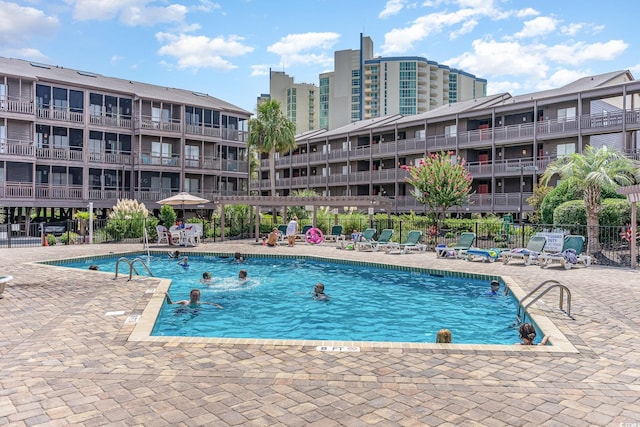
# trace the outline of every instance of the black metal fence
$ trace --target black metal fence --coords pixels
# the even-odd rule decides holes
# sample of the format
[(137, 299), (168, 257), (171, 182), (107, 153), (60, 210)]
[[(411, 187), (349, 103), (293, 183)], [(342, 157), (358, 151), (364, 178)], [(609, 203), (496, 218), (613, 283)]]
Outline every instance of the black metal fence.
[[(491, 248), (512, 249), (518, 247), (525, 247), (530, 237), (538, 233), (550, 233), (557, 235), (577, 234), (587, 238), (586, 225), (574, 225), (515, 224), (503, 221), (457, 220), (447, 220), (444, 226), (437, 228), (425, 217), (418, 216), (414, 218), (377, 216), (371, 219), (365, 216), (340, 216), (338, 222), (348, 239), (353, 230), (362, 231), (367, 228), (375, 228), (378, 234), (384, 229), (394, 229), (393, 241), (402, 242), (413, 229), (423, 232), (421, 242), (434, 249), (438, 244), (454, 243), (462, 232), (474, 232), (476, 236), (475, 246), (481, 248)], [(68, 220), (52, 223), (13, 224), (0, 224), (0, 248), (29, 247), (47, 245), (89, 244), (89, 229), (87, 220)], [(120, 221), (99, 219), (93, 222), (93, 243), (144, 243), (146, 229), (147, 240), (153, 245), (157, 242), (156, 220), (124, 220)], [(631, 267), (631, 251), (626, 226), (600, 226), (598, 236), (601, 250), (593, 255), (599, 265)], [(245, 218), (227, 217), (225, 221), (225, 238), (230, 240), (254, 237), (255, 225)], [(202, 240), (206, 242), (218, 241), (221, 234), (221, 219), (217, 218), (211, 221), (199, 220), (203, 230)], [(260, 224), (260, 237), (265, 236), (274, 228), (283, 223), (267, 219)], [(325, 217), (317, 220), (317, 226), (325, 233), (329, 233), (336, 220), (332, 217)], [(300, 229), (312, 221), (301, 220)]]

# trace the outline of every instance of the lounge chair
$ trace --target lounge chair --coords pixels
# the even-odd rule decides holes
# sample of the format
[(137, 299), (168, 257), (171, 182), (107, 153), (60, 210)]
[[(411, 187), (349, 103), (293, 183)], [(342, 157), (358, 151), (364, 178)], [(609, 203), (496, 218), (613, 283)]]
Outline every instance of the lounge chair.
[[(302, 229), (299, 234), (296, 235), (296, 240), (299, 240), (306, 241), (306, 235), (307, 231), (314, 227), (312, 226), (314, 225), (304, 225), (302, 228)], [(285, 229), (285, 233), (286, 235), (286, 231)]]
[(483, 262), (489, 261), (490, 262), (494, 262), (500, 257), (502, 253), (500, 249), (498, 248), (480, 249), (482, 248), (470, 248), (465, 251), (464, 256), (464, 260), (469, 261), (481, 260)]
[(591, 257), (582, 253), (584, 245), (584, 237), (579, 235), (565, 235), (563, 246), (561, 252), (554, 254), (542, 254), (538, 256), (538, 261), (541, 268), (544, 268), (550, 266), (555, 263), (559, 264), (568, 270), (575, 264), (583, 264), (585, 267), (591, 265)]
[(279, 233), (279, 241), (282, 241), (286, 239), (287, 224), (282, 224), (277, 226)]
[(471, 248), (474, 242), (476, 237), (475, 233), (471, 232), (462, 232), (454, 246), (450, 246), (440, 245), (436, 248), (436, 253), (438, 257), (447, 257), (452, 256), (458, 258), (462, 258), (466, 251)]
[(3, 298), (3, 294), (5, 289), (6, 283), (10, 282), (13, 278), (13, 276), (0, 276), (0, 298)]
[(547, 241), (546, 237), (542, 236), (532, 236), (527, 244), (526, 248), (518, 248), (503, 252), (502, 253), (503, 263), (508, 264), (512, 259), (517, 258), (522, 259), (525, 265), (530, 265), (535, 259), (536, 261), (538, 257), (543, 251)]
[(324, 238), (325, 241), (334, 241), (336, 242), (345, 240), (345, 236), (346, 235), (342, 234), (343, 228), (341, 225), (334, 225), (331, 229), (331, 230), (330, 234), (325, 235)]
[(397, 243), (391, 242), (385, 245), (381, 245), (385, 250), (386, 253), (401, 254), (406, 254), (408, 250), (417, 250), (421, 252), (426, 252), (426, 245), (418, 243), (422, 236), (422, 232), (418, 230), (411, 230), (407, 236), (405, 243)]
[(365, 251), (377, 251), (381, 245), (383, 246), (389, 243), (391, 238), (393, 235), (393, 229), (383, 229), (380, 234), (377, 240), (372, 240), (364, 242), (360, 242), (356, 247), (358, 250)]
[[(353, 249), (358, 249), (358, 245), (368, 242), (373, 241), (373, 239), (377, 231), (375, 228), (367, 228), (361, 235), (359, 240), (352, 242), (353, 244)], [(347, 246), (345, 241), (342, 241), (341, 244), (342, 249), (345, 249)]]

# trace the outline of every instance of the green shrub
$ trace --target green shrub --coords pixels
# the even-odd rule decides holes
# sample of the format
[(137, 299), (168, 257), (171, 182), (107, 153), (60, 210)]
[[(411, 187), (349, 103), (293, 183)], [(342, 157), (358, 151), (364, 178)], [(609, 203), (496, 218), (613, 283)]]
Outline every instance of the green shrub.
[(73, 244), (77, 242), (78, 238), (78, 234), (73, 232), (67, 232), (63, 234), (62, 234), (60, 238), (60, 242), (65, 245)]
[(553, 224), (586, 224), (586, 212), (585, 205), (583, 200), (571, 200), (563, 203), (556, 207), (553, 214)]
[[(113, 240), (118, 241), (128, 238), (139, 238), (143, 237), (143, 231), (145, 223), (145, 218), (149, 217), (149, 212), (144, 205), (135, 200), (123, 199), (117, 202), (109, 215), (106, 229), (108, 234)], [(158, 220), (154, 218), (149, 218), (147, 225), (150, 237), (156, 235), (155, 231), (151, 232), (151, 225), (154, 230)]]
[(57, 240), (56, 236), (52, 234), (48, 234), (47, 236), (46, 234), (46, 239), (49, 246), (53, 246), (56, 245), (57, 241)]

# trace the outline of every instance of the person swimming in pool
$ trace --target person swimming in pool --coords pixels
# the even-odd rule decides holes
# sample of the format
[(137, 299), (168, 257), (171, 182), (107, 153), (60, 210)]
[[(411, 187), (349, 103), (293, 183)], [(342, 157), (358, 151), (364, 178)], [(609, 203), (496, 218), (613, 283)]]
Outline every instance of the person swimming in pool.
[(234, 255), (234, 262), (239, 263), (241, 263), (245, 261), (245, 260), (242, 254), (238, 252), (237, 251)]
[(534, 326), (530, 323), (523, 323), (519, 328), (519, 336), (521, 341), (520, 345), (546, 345), (549, 337), (545, 335), (539, 344), (533, 344), (536, 336), (536, 331)]
[(180, 258), (179, 257), (180, 255), (180, 251), (176, 250), (177, 251), (172, 251), (168, 252), (168, 254), (169, 258), (174, 259)]
[(490, 296), (497, 296), (499, 292), (500, 286), (500, 285), (499, 281), (495, 280), (492, 280), (490, 283), (490, 292), (487, 294)]
[(200, 279), (200, 282), (204, 284), (209, 284), (213, 283), (213, 280), (210, 273), (208, 272), (204, 272), (202, 275), (202, 279)]
[(324, 293), (324, 284), (320, 283), (317, 283), (314, 287), (312, 298), (316, 300), (322, 301), (326, 301), (330, 300), (330, 296)]
[(212, 305), (220, 309), (224, 307), (214, 302), (204, 302), (200, 301), (201, 294), (199, 289), (195, 288), (190, 291), (190, 299), (188, 300), (172, 301), (168, 292), (165, 292), (165, 297), (168, 304), (177, 304), (190, 307), (195, 308), (203, 304)]
[(248, 274), (247, 270), (240, 270), (238, 276), (238, 280), (241, 282), (245, 282), (247, 279)]
[(183, 268), (187, 268), (189, 267), (188, 258), (186, 255), (182, 260), (183, 261), (178, 262), (178, 265), (182, 266)]

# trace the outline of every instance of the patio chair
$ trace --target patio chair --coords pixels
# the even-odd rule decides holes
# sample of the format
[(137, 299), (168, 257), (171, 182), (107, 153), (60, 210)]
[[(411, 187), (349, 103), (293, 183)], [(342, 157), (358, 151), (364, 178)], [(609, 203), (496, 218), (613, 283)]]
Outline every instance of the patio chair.
[(546, 237), (542, 236), (532, 236), (527, 244), (526, 248), (516, 248), (508, 251), (502, 252), (503, 264), (508, 264), (511, 260), (515, 258), (523, 260), (525, 265), (529, 265), (538, 258), (539, 255), (542, 254), (547, 241)]
[(342, 234), (343, 228), (341, 225), (336, 225), (332, 226), (330, 234), (324, 236), (324, 240), (327, 241), (334, 241), (336, 242), (345, 240), (345, 236), (346, 235)]
[(168, 245), (170, 244), (169, 239), (169, 232), (167, 228), (163, 225), (157, 225), (156, 228), (158, 238), (157, 243), (158, 246), (164, 242)]
[(406, 254), (408, 250), (417, 250), (421, 252), (426, 252), (426, 245), (418, 243), (422, 236), (422, 232), (418, 230), (413, 230), (409, 232), (404, 243), (397, 243), (391, 242), (385, 245), (380, 246), (384, 248), (386, 253), (397, 254)]
[(363, 251), (378, 251), (379, 248), (389, 243), (393, 235), (394, 231), (393, 229), (383, 229), (380, 234), (377, 240), (372, 240), (365, 242), (361, 242), (357, 245), (357, 249)]
[(461, 258), (465, 254), (467, 250), (471, 248), (476, 238), (476, 234), (472, 232), (464, 232), (460, 234), (457, 242), (453, 246), (439, 245), (436, 248), (436, 253), (438, 257), (452, 257)]
[(571, 269), (574, 264), (582, 264), (586, 267), (591, 264), (591, 257), (582, 253), (584, 246), (585, 237), (578, 235), (567, 235), (564, 239), (563, 247), (560, 253), (552, 254), (542, 254), (538, 256), (538, 261), (541, 268), (545, 268), (557, 263), (564, 267), (567, 270)]

